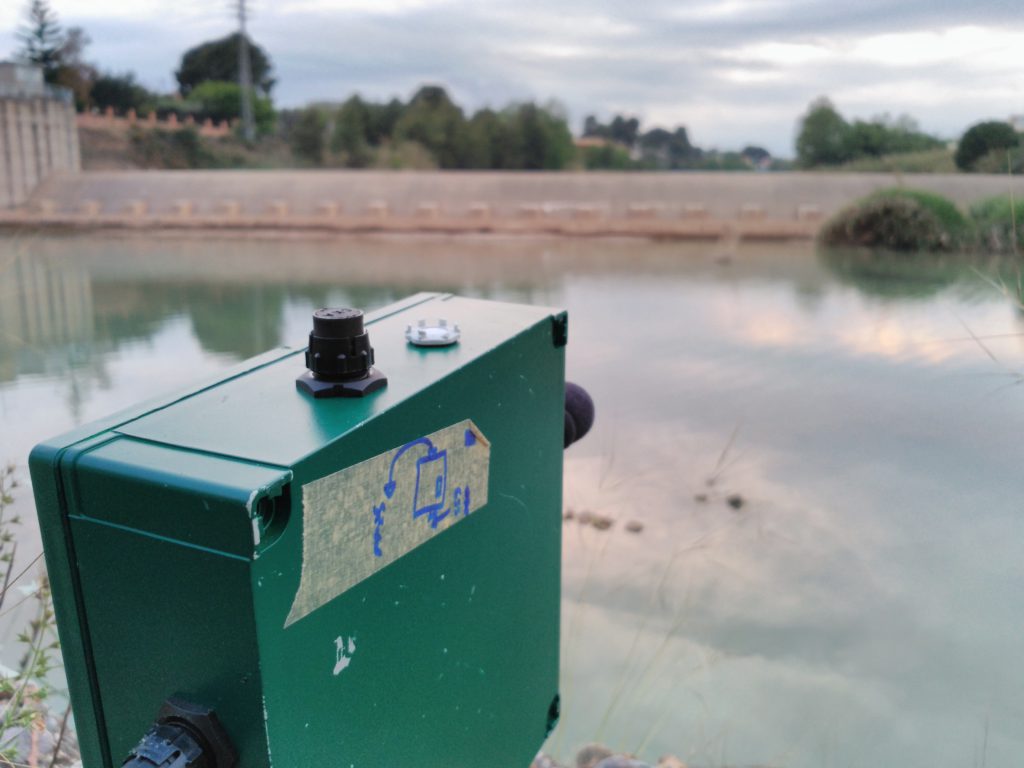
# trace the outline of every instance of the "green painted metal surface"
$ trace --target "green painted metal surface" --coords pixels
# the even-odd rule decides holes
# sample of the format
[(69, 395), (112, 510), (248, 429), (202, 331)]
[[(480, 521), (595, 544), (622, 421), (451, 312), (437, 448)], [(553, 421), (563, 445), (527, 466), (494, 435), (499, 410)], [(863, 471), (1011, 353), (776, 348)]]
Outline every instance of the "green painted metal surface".
[[(30, 462), (85, 768), (116, 767), (146, 730), (164, 699), (176, 694), (215, 708), (240, 753), (240, 768), (425, 765), (526, 767), (546, 735), (557, 690), (565, 315), (539, 308), (422, 294), (367, 316), (378, 367), (389, 376), (388, 388), (365, 399), (315, 400), (295, 389), (294, 379), (304, 368), (300, 349), (272, 352), (215, 381), (39, 445)], [(384, 454), (399, 490), (367, 505), (348, 539), (335, 544), (337, 561), (303, 573), (304, 556), (352, 505), (320, 510), (304, 503), (304, 485), (338, 476), (337, 498), (346, 499), (348, 477), (378, 471)], [(303, 578), (329, 590), (338, 572), (355, 573), (357, 548), (398, 547), (396, 515), (407, 515), (431, 534), (380, 570), (359, 576), (328, 601), (288, 624)], [(462, 447), (439, 451), (423, 439), (467, 420), (465, 451), (478, 451), (477, 436), (489, 446), (488, 465), (482, 504), (433, 528), (435, 517), (472, 506), (443, 481)], [(461, 324), (464, 336), (456, 347), (427, 349), (406, 344), (405, 324), (437, 315)], [(432, 490), (440, 501), (428, 516), (394, 505)]]

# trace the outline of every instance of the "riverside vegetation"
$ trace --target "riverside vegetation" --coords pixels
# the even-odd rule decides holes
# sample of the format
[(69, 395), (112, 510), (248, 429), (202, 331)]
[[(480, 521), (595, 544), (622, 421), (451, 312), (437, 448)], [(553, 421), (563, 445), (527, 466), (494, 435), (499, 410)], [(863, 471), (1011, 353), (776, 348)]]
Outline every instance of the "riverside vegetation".
[(838, 247), (863, 247), (909, 252), (975, 251), (1016, 254), (1024, 237), (1024, 201), (1016, 200), (1012, 196), (1000, 196), (981, 200), (964, 213), (951, 201), (935, 193), (899, 187), (880, 191), (860, 200), (841, 211), (825, 224), (819, 239), (824, 245)]
[(69, 723), (70, 707), (64, 705), (62, 716), (52, 714), (55, 701), (49, 682), (50, 673), (59, 662), (59, 648), (48, 580), (44, 574), (29, 584), (18, 583), (39, 564), (41, 555), (37, 555), (19, 570), (15, 572), (17, 548), (14, 530), (22, 521), (9, 513), (14, 500), (13, 493), (19, 486), (14, 465), (0, 467), (0, 575), (0, 617), (24, 607), (29, 609), (29, 618), (16, 637), (24, 649), (14, 669), (0, 664), (0, 766), (48, 766), (54, 768), (71, 764), (77, 756), (77, 742)]

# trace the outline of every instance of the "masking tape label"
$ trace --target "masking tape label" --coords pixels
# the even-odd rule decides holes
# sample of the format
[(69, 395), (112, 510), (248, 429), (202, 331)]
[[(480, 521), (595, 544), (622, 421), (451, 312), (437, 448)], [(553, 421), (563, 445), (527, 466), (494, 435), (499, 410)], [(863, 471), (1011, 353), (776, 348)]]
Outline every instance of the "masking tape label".
[(469, 419), (307, 484), (302, 489), (303, 519), (303, 557), (300, 585), (285, 625), (289, 626), (487, 504), (490, 443)]

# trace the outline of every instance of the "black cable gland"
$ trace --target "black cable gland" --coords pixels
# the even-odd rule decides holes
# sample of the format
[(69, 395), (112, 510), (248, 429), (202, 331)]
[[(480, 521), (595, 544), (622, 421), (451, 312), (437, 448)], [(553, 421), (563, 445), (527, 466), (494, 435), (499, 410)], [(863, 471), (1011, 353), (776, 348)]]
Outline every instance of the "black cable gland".
[(209, 708), (177, 697), (173, 697), (164, 702), (154, 723), (122, 764), (122, 768), (234, 768), (238, 758), (237, 752), (215, 712)]
[(177, 724), (159, 724), (153, 726), (136, 746), (128, 758), (123, 764), (121, 768), (207, 768), (210, 764), (198, 741), (189, 729)]
[(346, 381), (365, 377), (374, 361), (373, 350), (363, 324), (363, 313), (356, 309), (320, 309), (313, 314), (313, 329), (309, 336), (309, 347), (306, 353), (306, 366), (319, 379), (327, 381)]
[(369, 335), (364, 327), (362, 310), (348, 308), (323, 308), (313, 313), (313, 328), (309, 336), (309, 346), (304, 356), (308, 372), (298, 377), (296, 386), (316, 397), (362, 397), (383, 387), (388, 383), (386, 377), (374, 368), (374, 350), (370, 344)]

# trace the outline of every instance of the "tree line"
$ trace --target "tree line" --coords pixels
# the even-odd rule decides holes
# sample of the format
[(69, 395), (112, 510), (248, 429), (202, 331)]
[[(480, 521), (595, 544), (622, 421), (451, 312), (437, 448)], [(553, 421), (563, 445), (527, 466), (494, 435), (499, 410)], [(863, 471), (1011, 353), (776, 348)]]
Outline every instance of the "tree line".
[(1022, 171), (1022, 146), (1024, 137), (1007, 121), (987, 120), (974, 124), (954, 143), (922, 131), (914, 119), (904, 114), (895, 118), (884, 115), (867, 120), (857, 119), (849, 122), (826, 97), (822, 97), (812, 102), (799, 122), (796, 142), (797, 166), (808, 169), (839, 166), (859, 160), (944, 150), (954, 144), (953, 161), (960, 171), (1017, 172)]
[(376, 103), (354, 94), (339, 106), (321, 104), (281, 113), (281, 133), (296, 156), (309, 165), (357, 168), (374, 167), (438, 167), (448, 169), (554, 170), (567, 168), (573, 161), (575, 149), (565, 114), (557, 104), (539, 105), (533, 102), (514, 103), (500, 110), (484, 108), (469, 115), (453, 101), (443, 86), (422, 86), (407, 103), (397, 99)]
[[(638, 118), (615, 115), (607, 124), (590, 115), (583, 123), (583, 139), (577, 147), (564, 109), (556, 103), (519, 102), (497, 109), (487, 107), (468, 113), (439, 85), (422, 86), (409, 100), (372, 101), (355, 94), (340, 104), (321, 103), (295, 110), (275, 110), (271, 99), (275, 83), (272, 60), (266, 50), (250, 40), (257, 127), (263, 140), (283, 142), (301, 164), (318, 167), (388, 167), (515, 170), (605, 169), (612, 170), (705, 168), (742, 170), (766, 166), (771, 156), (761, 147), (748, 147), (741, 152), (705, 151), (691, 144), (685, 127), (641, 129)], [(82, 28), (62, 29), (47, 0), (30, 0), (20, 33), (20, 57), (41, 67), (47, 82), (71, 89), (79, 111), (108, 110), (145, 116), (229, 120), (239, 116), (241, 93), (238, 83), (238, 34), (198, 44), (183, 53), (174, 75), (179, 90), (173, 94), (158, 94), (139, 83), (133, 73), (104, 71), (84, 57), (90, 39)], [(187, 142), (192, 156), (203, 157), (197, 138)]]
[[(298, 162), (308, 166), (528, 170), (586, 169), (591, 170), (785, 170), (793, 164), (775, 159), (762, 146), (750, 145), (739, 151), (706, 150), (692, 144), (685, 126), (643, 128), (637, 117), (616, 114), (606, 123), (591, 115), (584, 119), (580, 140), (574, 140), (564, 108), (554, 102), (540, 104), (530, 101), (467, 112), (439, 85), (422, 86), (409, 100), (372, 101), (355, 94), (342, 103), (321, 103), (295, 110), (276, 111), (271, 98), (275, 83), (272, 60), (265, 49), (249, 40), (256, 124), (262, 140), (285, 145)], [(178, 88), (174, 94), (155, 93), (139, 83), (132, 72), (109, 72), (88, 61), (85, 54), (91, 39), (81, 27), (62, 28), (47, 0), (30, 0), (19, 33), (21, 59), (39, 65), (48, 83), (69, 88), (80, 111), (113, 109), (118, 114), (156, 115), (161, 118), (232, 120), (239, 116), (242, 92), (238, 84), (239, 34), (232, 34), (197, 45), (183, 52), (174, 75)], [(808, 169), (841, 166), (859, 161), (934, 152), (948, 157), (953, 143), (926, 132), (910, 116), (847, 120), (827, 98), (818, 98), (798, 121), (795, 166)], [(1021, 136), (1007, 121), (986, 121), (972, 126), (955, 144), (955, 167), (965, 171), (1024, 172)]]

